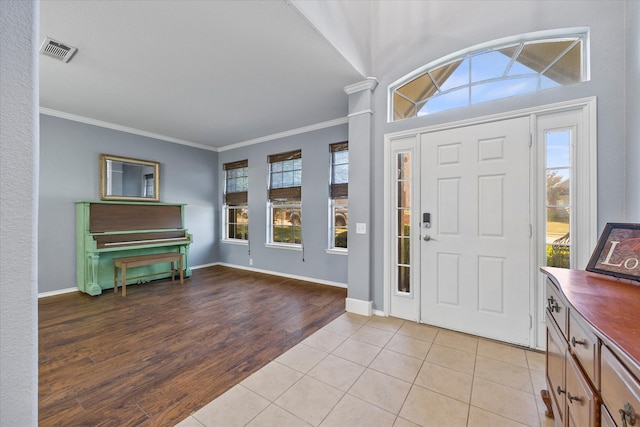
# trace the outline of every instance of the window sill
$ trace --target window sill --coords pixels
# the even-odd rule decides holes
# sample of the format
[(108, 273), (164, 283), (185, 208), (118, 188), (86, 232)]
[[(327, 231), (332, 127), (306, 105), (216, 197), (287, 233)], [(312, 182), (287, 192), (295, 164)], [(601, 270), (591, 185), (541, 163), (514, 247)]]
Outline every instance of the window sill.
[(265, 247), (270, 248), (281, 249), (297, 251), (302, 251), (302, 245), (296, 244), (285, 244), (271, 243), (267, 243), (266, 242)]
[(240, 245), (244, 246), (248, 245), (248, 240), (232, 239), (221, 239), (220, 242), (222, 243), (234, 245)]
[(348, 249), (326, 249), (325, 251), (327, 254), (342, 255), (348, 255)]

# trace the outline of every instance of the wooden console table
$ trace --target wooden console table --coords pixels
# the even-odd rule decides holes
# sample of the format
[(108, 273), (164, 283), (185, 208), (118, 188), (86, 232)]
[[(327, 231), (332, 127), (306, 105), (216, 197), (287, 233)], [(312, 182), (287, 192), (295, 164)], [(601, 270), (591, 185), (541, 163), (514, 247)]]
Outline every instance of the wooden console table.
[(640, 286), (584, 271), (544, 267), (540, 270), (547, 275), (546, 288), (546, 318), (547, 334), (546, 377), (548, 389), (540, 391), (548, 406), (548, 415), (554, 417), (555, 427), (640, 426)]
[[(141, 266), (164, 263), (171, 263), (171, 270), (162, 272), (146, 274), (128, 278), (135, 279), (157, 275), (171, 273), (172, 284), (175, 279), (175, 273), (179, 272), (180, 283), (184, 284), (182, 253), (161, 253), (155, 254), (118, 258), (114, 259), (114, 293), (118, 292), (118, 282), (122, 282), (122, 296), (125, 297), (126, 295), (127, 268), (131, 268)], [(122, 272), (122, 277), (118, 279), (118, 269), (120, 268)], [(178, 263), (178, 268), (174, 265)]]

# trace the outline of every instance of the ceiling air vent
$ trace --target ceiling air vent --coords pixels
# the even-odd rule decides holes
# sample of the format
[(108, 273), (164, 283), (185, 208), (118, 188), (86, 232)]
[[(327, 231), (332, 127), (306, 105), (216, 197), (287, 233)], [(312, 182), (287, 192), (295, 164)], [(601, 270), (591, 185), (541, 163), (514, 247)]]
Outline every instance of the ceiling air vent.
[(49, 56), (57, 59), (62, 61), (66, 63), (70, 60), (77, 50), (77, 48), (69, 46), (48, 37), (46, 37), (41, 47), (40, 52), (43, 55)]

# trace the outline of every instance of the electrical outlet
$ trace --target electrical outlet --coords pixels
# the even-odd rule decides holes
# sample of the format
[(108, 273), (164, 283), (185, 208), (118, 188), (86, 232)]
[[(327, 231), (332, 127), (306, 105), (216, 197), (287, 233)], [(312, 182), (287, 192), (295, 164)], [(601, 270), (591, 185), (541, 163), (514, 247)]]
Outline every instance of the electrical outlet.
[(253, 264), (253, 260), (251, 257), (249, 260), (249, 265), (252, 266)]
[(366, 234), (366, 223), (356, 223), (356, 234)]

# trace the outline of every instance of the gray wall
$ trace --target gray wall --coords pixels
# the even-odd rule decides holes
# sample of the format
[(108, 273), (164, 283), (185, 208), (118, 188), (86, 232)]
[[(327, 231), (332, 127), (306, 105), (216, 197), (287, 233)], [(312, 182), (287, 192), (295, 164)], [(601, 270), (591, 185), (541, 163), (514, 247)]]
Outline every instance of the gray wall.
[[(100, 153), (151, 160), (160, 162), (160, 192), (162, 202), (186, 203), (186, 225), (195, 240), (190, 249), (190, 264), (195, 266), (222, 262), (249, 268), (248, 246), (220, 244), (223, 173), (222, 163), (245, 158), (249, 159), (250, 228), (252, 268), (306, 277), (336, 283), (347, 283), (347, 256), (327, 253), (329, 143), (347, 140), (347, 125), (339, 126), (218, 153), (41, 114), (40, 119), (41, 137), (39, 240), (39, 292), (48, 292), (75, 287), (75, 200), (97, 200), (99, 192), (98, 157)], [(304, 260), (302, 252), (266, 247), (266, 205), (267, 155), (298, 148), (303, 150), (303, 214)], [(59, 248), (72, 248), (64, 252)]]
[[(347, 256), (324, 253), (328, 245), (328, 216), (329, 144), (347, 140), (347, 125), (333, 127), (226, 151), (219, 152), (219, 206), (222, 206), (224, 178), (223, 163), (247, 159), (249, 164), (249, 226), (250, 246), (225, 243), (220, 243), (220, 261), (227, 263), (249, 268), (249, 258), (254, 259), (252, 268), (312, 278), (318, 280), (347, 284)], [(302, 149), (302, 215), (304, 250), (304, 262), (302, 252), (265, 246), (267, 229), (267, 185), (268, 169), (267, 156), (296, 149)]]
[[(399, 14), (393, 2), (378, 2), (381, 29), (374, 32), (374, 52), (381, 52), (374, 60), (374, 74), (380, 82), (375, 92), (374, 138), (372, 142), (373, 188), (383, 188), (383, 143), (385, 134), (519, 109), (593, 96), (598, 98), (598, 230), (602, 229), (605, 222), (625, 220), (625, 115), (625, 16), (626, 1), (556, 1), (552, 2), (526, 1), (447, 2), (447, 7), (458, 7), (455, 13), (448, 14), (452, 20), (429, 20), (431, 8), (438, 7), (438, 2), (406, 2), (406, 8)], [(401, 77), (425, 64), (457, 51), (485, 42), (508, 36), (543, 30), (584, 26), (591, 27), (591, 81), (520, 97), (506, 99), (393, 123), (386, 123), (387, 87)], [(371, 268), (372, 290), (375, 309), (383, 310), (383, 193), (378, 191), (372, 191), (372, 261), (370, 267), (362, 264), (361, 268)], [(402, 32), (399, 36), (405, 43), (385, 46), (386, 34), (393, 31)], [(639, 169), (640, 163), (637, 157), (627, 162), (627, 170)], [(629, 47), (637, 49), (637, 42), (633, 42)], [(628, 102), (637, 104), (637, 96)], [(638, 27), (637, 19), (632, 23)], [(475, 9), (468, 4), (478, 5)]]
[(626, 14), (626, 47), (625, 51), (626, 57), (626, 76), (625, 83), (626, 105), (626, 172), (627, 176), (626, 185), (626, 221), (640, 223), (640, 119), (640, 78), (640, 1), (628, 1), (626, 5), (627, 9)]
[(216, 208), (217, 202), (217, 153), (187, 146), (41, 114), (40, 119), (40, 183), (39, 242), (38, 246), (40, 279), (39, 293), (76, 287), (75, 232), (75, 202), (82, 200), (99, 200), (99, 154), (103, 153), (160, 162), (160, 202), (185, 203), (185, 226), (193, 236), (194, 241), (190, 248), (190, 264), (194, 266), (210, 264), (217, 260)]
[(38, 413), (37, 404), (37, 357), (37, 262), (38, 131), (37, 110), (38, 89), (37, 58), (38, 43), (37, 26), (37, 3), (25, 1), (3, 1), (0, 8), (0, 225), (0, 426), (36, 426)]

